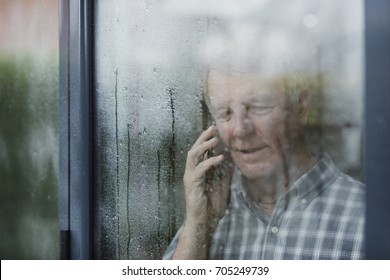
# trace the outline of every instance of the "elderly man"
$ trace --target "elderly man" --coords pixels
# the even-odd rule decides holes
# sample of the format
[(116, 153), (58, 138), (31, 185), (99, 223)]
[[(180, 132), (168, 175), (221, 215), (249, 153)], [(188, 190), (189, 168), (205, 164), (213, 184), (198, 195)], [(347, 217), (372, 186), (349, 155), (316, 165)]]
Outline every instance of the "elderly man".
[[(186, 216), (184, 224), (170, 245), (164, 257), (166, 259), (357, 259), (363, 258), (364, 204), (365, 185), (338, 171), (328, 155), (313, 155), (309, 150), (304, 137), (304, 128), (309, 112), (309, 93), (295, 77), (265, 77), (256, 72), (245, 73), (231, 69), (213, 69), (208, 73), (205, 97), (215, 124), (201, 134), (188, 153), (184, 178), (186, 202)], [(212, 152), (222, 145), (226, 148), (221, 153)]]

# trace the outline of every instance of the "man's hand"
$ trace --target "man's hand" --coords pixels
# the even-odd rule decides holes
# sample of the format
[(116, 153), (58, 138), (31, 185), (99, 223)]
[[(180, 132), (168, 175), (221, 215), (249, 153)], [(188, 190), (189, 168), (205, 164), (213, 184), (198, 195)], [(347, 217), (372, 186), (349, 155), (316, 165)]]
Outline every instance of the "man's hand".
[(173, 258), (189, 259), (202, 258), (206, 258), (211, 237), (215, 230), (228, 205), (230, 196), (230, 187), (233, 170), (233, 166), (228, 157), (228, 153), (212, 156), (210, 150), (221, 144), (215, 126), (210, 126), (207, 130), (202, 133), (197, 140), (188, 153), (187, 158), (185, 173), (183, 178), (186, 198), (186, 219), (183, 231), (179, 239), (179, 243)]

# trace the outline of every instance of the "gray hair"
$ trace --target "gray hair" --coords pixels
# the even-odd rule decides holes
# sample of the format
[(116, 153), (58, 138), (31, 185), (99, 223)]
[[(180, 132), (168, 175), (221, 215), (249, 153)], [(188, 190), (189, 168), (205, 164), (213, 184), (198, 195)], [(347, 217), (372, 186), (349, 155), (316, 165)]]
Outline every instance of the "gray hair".
[(208, 94), (208, 76), (211, 71), (216, 71), (224, 73), (245, 75), (246, 74), (258, 74), (262, 79), (275, 85), (278, 90), (286, 94), (293, 105), (299, 104), (300, 96), (303, 92), (309, 93), (317, 86), (313, 85), (317, 82), (316, 76), (308, 72), (303, 71), (299, 62), (300, 58), (287, 53), (286, 48), (267, 45), (266, 41), (267, 37), (257, 33), (250, 36), (237, 38), (224, 35), (210, 36), (209, 40), (205, 41), (202, 47), (201, 59), (203, 63), (204, 67), (203, 83), (204, 87), (203, 94), (205, 103), (209, 106), (210, 102)]

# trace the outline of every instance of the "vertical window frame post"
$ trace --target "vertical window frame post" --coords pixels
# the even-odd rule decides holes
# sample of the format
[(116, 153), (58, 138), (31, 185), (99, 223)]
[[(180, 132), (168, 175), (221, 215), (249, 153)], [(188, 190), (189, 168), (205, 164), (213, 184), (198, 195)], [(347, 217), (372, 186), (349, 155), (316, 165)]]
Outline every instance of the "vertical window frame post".
[(60, 163), (59, 186), (59, 202), (60, 240), (60, 259), (93, 259), (92, 237), (93, 229), (93, 142), (93, 72), (93, 0), (74, 1), (66, 0), (59, 0), (60, 32), (59, 44), (60, 50), (60, 137)]
[(365, 168), (365, 181), (367, 186), (366, 235), (366, 259), (390, 259), (390, 145), (390, 30), (390, 2), (387, 0), (365, 0), (365, 57), (366, 61), (365, 70), (365, 76), (366, 80), (365, 89)]

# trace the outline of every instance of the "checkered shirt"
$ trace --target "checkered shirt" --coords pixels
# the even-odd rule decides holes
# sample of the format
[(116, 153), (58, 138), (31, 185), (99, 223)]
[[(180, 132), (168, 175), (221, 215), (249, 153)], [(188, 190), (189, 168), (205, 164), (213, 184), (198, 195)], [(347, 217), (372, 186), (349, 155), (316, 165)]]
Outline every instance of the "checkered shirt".
[[(337, 169), (328, 155), (324, 154), (320, 158), (317, 164), (294, 183), (288, 191), (278, 199), (271, 217), (255, 204), (246, 193), (241, 183), (241, 177), (237, 171), (233, 179), (231, 200), (229, 208), (219, 223), (211, 243), (209, 254), (210, 259), (363, 259), (365, 210), (365, 186), (361, 183), (342, 173)], [(178, 241), (179, 231), (165, 253), (164, 259), (171, 259)]]

